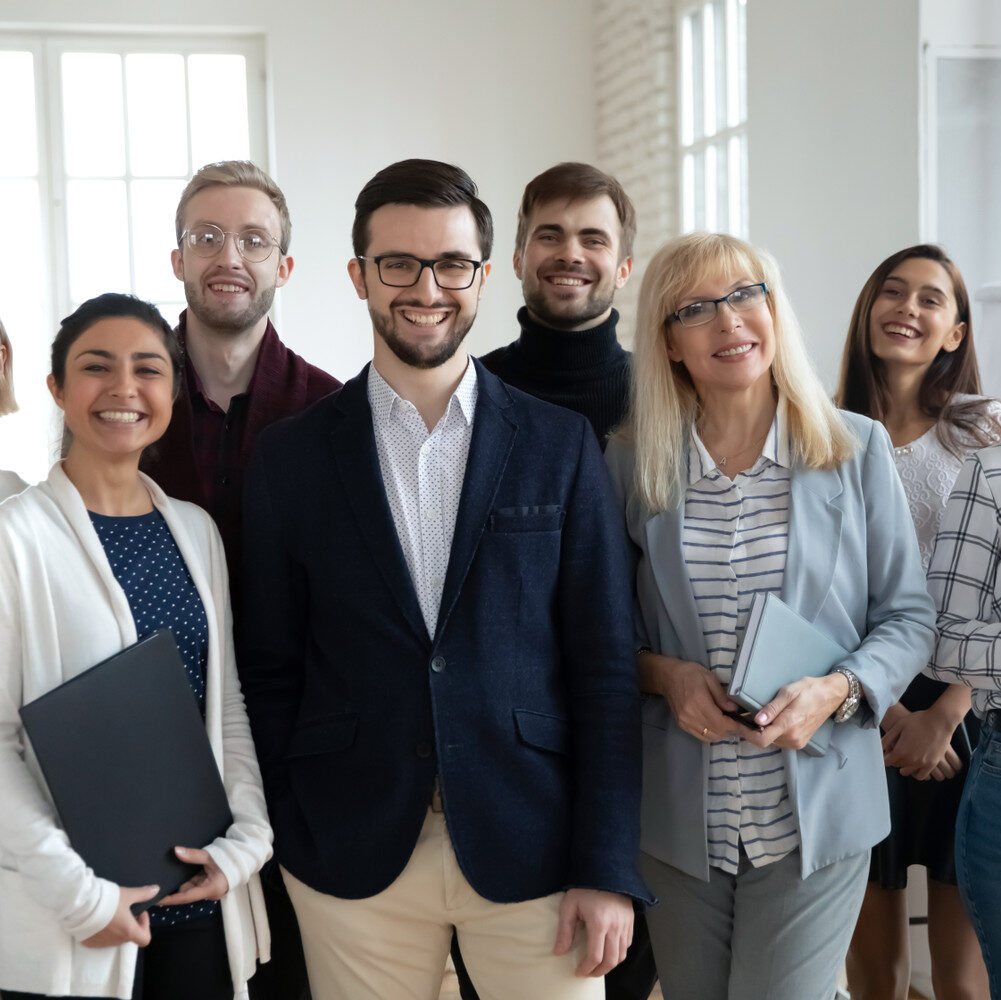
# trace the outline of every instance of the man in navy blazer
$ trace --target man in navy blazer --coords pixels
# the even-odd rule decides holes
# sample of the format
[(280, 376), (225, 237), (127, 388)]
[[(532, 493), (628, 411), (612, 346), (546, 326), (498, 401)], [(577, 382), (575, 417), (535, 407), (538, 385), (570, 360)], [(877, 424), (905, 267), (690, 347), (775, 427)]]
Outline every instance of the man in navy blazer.
[(240, 657), (242, 679), (276, 836), (276, 852), (299, 919), (314, 999), (437, 997), (453, 927), (481, 996), (601, 998), (601, 976), (623, 958), (631, 935), (632, 899), (650, 899), (636, 871), (640, 777), (639, 721), (625, 540), (596, 439), (585, 418), (511, 389), (467, 356), (464, 346), (490, 266), (492, 221), (470, 178), (456, 166), (412, 159), (386, 167), (366, 185), (357, 200), (350, 277), (369, 309), (374, 331), (374, 361), (337, 393), (265, 432), (248, 478), (245, 508), (245, 575)]

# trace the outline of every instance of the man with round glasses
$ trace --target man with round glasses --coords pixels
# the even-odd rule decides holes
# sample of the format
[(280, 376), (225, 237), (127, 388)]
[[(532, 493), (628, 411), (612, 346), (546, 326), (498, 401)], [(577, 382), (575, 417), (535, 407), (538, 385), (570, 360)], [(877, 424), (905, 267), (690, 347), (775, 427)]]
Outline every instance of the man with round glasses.
[[(277, 289), (287, 282), (295, 262), (288, 252), (292, 225), (284, 195), (271, 177), (250, 161), (225, 161), (207, 165), (196, 173), (181, 195), (175, 218), (178, 247), (171, 256), (174, 273), (184, 284), (187, 307), (179, 318), (178, 330), (185, 355), (184, 375), (167, 433), (144, 457), (142, 468), (172, 497), (199, 503), (214, 517), (223, 538), (233, 590), (234, 612), (239, 613), (241, 506), (244, 472), (260, 432), (270, 423), (298, 412), (341, 385), (336, 379), (304, 361), (283, 344), (267, 315)], [(288, 898), (273, 866), (264, 868), (264, 890), (272, 936), (272, 961), (261, 967), (249, 984), (250, 1000), (304, 1000), (309, 994), (298, 931)]]

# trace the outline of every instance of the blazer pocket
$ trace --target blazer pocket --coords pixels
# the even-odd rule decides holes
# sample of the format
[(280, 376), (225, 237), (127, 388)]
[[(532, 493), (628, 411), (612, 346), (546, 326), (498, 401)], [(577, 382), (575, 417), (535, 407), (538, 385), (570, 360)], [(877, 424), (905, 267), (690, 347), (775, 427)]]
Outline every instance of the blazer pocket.
[(286, 759), (311, 756), (331, 752), (345, 750), (353, 744), (355, 738), (358, 718), (358, 712), (326, 717), (301, 725), (293, 732), (286, 755)]
[(569, 755), (570, 749), (569, 725), (566, 719), (551, 715), (523, 709), (515, 709), (514, 714), (516, 726), (520, 740), (527, 745), (552, 752)]
[(496, 532), (539, 532), (560, 530), (565, 519), (565, 509), (559, 505), (536, 505), (500, 508), (492, 512), (489, 519), (489, 530)]

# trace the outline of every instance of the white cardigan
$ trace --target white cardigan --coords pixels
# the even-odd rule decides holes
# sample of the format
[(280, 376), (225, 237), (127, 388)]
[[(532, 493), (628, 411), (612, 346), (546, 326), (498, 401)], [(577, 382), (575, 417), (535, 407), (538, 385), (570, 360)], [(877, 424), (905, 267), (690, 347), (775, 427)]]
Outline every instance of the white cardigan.
[(10, 496), (15, 495), (25, 489), (27, 485), (17, 474), (4, 470), (0, 470), (0, 502)]
[[(83, 948), (81, 942), (106, 926), (117, 907), (117, 886), (94, 875), (72, 848), (58, 821), (35, 755), (25, 742), (17, 709), (136, 640), (136, 629), (125, 593), (117, 582), (81, 498), (57, 462), (45, 481), (0, 505), (0, 989), (56, 995), (131, 998), (137, 953), (135, 944), (98, 949)], [(228, 795), (235, 823), (207, 849), (229, 881), (230, 890), (221, 905), (234, 992), (243, 991), (259, 960), (269, 960), (269, 936), (258, 872), (271, 853), (271, 835), (257, 762), (235, 668), (226, 564), (221, 541), (212, 519), (196, 505), (167, 498), (150, 479), (143, 477), (155, 505), (166, 521), (203, 602), (209, 625), (205, 725)]]

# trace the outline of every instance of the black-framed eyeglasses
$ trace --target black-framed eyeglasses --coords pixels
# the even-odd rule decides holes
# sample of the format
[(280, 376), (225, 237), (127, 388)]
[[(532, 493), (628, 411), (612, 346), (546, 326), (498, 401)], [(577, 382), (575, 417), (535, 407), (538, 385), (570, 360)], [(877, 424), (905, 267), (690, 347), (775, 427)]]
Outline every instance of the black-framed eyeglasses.
[(257, 263), (263, 262), (269, 258), (280, 241), (265, 230), (250, 228), (237, 232), (225, 231), (213, 224), (205, 223), (184, 231), (181, 237), (181, 247), (187, 247), (198, 256), (206, 258), (215, 256), (223, 250), (227, 237), (232, 237), (242, 258), (247, 261)]
[(677, 321), (685, 326), (694, 327), (708, 323), (716, 317), (720, 303), (726, 302), (729, 307), (737, 312), (747, 311), (763, 302), (768, 290), (765, 282), (738, 287), (721, 298), (702, 300), (686, 305), (667, 317), (666, 322)]
[(409, 254), (381, 254), (374, 257), (358, 255), (357, 259), (375, 263), (381, 283), (390, 287), (412, 287), (419, 281), (424, 268), (430, 268), (435, 281), (439, 288), (446, 290), (461, 290), (471, 287), (478, 269), (482, 266), (482, 261), (460, 258), (423, 259)]

